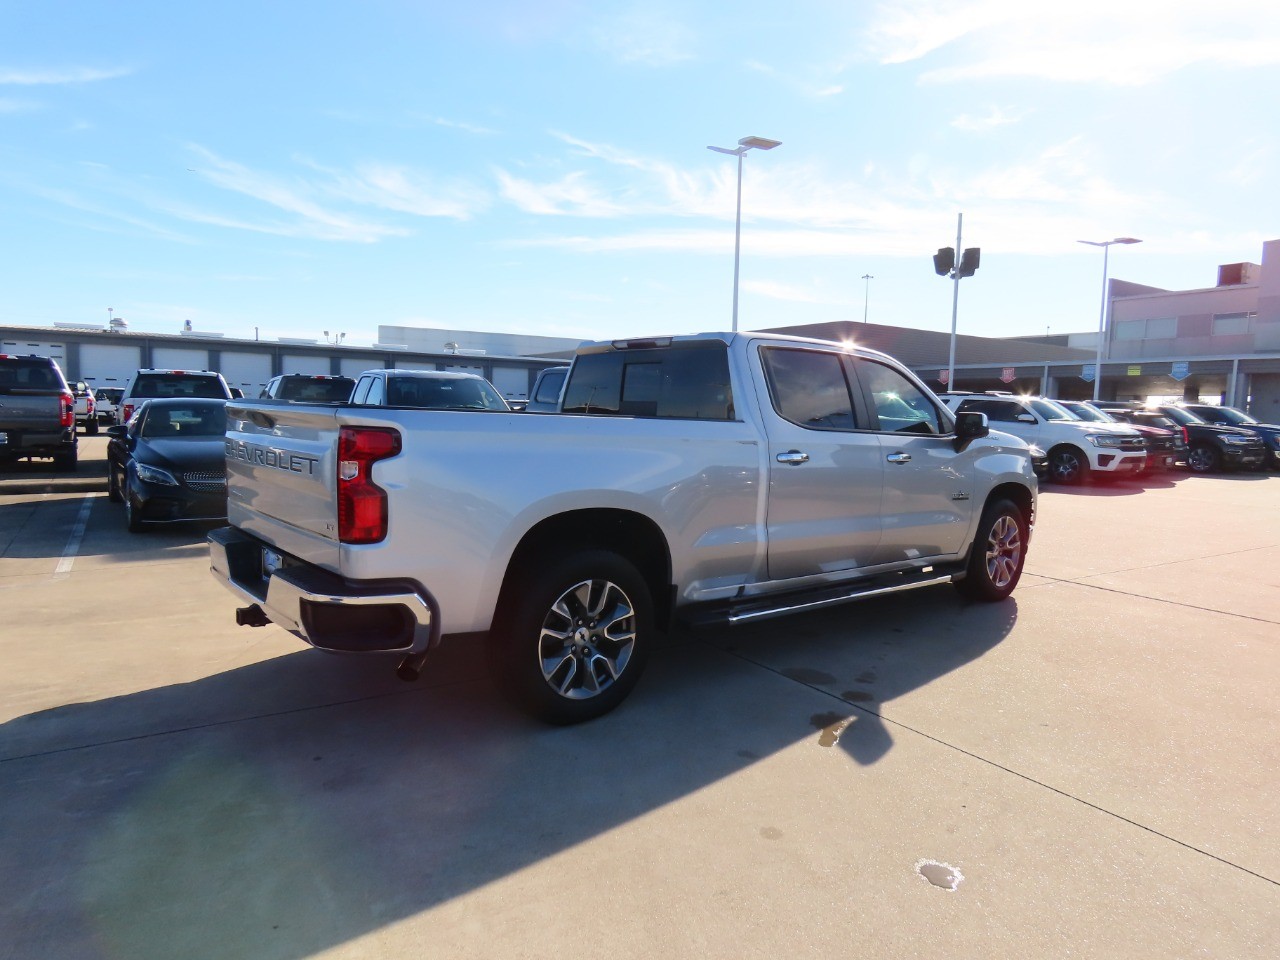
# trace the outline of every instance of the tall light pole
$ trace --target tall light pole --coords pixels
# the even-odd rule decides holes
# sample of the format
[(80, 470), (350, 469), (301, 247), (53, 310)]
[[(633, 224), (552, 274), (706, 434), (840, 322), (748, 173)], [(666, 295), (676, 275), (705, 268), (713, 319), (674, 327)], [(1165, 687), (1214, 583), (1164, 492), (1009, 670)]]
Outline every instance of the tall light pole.
[(1079, 240), (1081, 244), (1104, 248), (1104, 257), (1101, 300), (1096, 359), (1094, 371), (1093, 400), (1100, 399), (1100, 388), (1102, 376), (1102, 367), (1103, 351), (1106, 335), (1106, 321), (1108, 297), (1108, 265), (1109, 247), (1114, 244), (1135, 244), (1143, 241), (1130, 237), (1121, 237), (1106, 241), (1097, 241)]
[(875, 277), (873, 275), (867, 274), (862, 277), (866, 282), (864, 296), (864, 325), (867, 321), (869, 300), (869, 281)]
[(738, 328), (738, 302), (741, 212), (743, 156), (751, 149), (770, 150), (780, 145), (780, 141), (754, 136), (750, 136), (739, 139), (737, 148), (726, 148), (711, 146), (706, 147), (712, 151), (737, 157), (737, 198), (735, 224), (735, 242), (732, 323), (732, 331), (736, 332)]

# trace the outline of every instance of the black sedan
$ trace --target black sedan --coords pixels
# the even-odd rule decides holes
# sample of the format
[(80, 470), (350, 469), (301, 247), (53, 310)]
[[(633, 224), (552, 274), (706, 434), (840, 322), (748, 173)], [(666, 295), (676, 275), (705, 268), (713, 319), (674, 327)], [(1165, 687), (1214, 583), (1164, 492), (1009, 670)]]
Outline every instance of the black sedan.
[(225, 427), (225, 400), (194, 398), (167, 398), (147, 400), (127, 424), (109, 427), (108, 437), (109, 500), (123, 503), (130, 532), (141, 532), (145, 524), (225, 519), (227, 512), (224, 441)]

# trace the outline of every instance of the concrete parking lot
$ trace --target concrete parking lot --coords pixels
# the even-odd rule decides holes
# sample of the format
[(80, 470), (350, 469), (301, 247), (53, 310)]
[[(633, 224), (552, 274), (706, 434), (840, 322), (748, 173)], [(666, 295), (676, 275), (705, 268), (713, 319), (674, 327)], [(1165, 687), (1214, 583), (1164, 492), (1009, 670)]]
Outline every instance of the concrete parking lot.
[[(209, 576), (202, 527), (131, 535), (101, 488), (0, 494), (0, 956), (20, 958), (589, 957), (920, 957), (1275, 958), (1280, 938), (1280, 474), (1174, 477), (1043, 492), (1026, 577), (1009, 602), (969, 606), (944, 587), (753, 626), (670, 636), (632, 698), (611, 716), (576, 728), (546, 729), (508, 708), (489, 686), (478, 650), (448, 650), (414, 686), (393, 677), (394, 662), (327, 658), (279, 630), (235, 627), (235, 600)], [(89, 463), (106, 440), (86, 439)]]

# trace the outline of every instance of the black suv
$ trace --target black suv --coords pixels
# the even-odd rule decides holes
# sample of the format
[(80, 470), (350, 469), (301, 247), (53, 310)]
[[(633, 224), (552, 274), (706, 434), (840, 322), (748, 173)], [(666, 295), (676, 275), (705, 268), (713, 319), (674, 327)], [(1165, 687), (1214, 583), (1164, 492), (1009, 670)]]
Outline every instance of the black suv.
[(317, 403), (346, 403), (350, 398), (355, 382), (352, 378), (341, 376), (331, 376), (293, 374), (273, 377), (259, 394), (261, 399), (278, 399)]
[(1280, 425), (1263, 423), (1243, 411), (1233, 407), (1204, 404), (1185, 403), (1179, 405), (1209, 423), (1247, 430), (1261, 439), (1267, 451), (1264, 464), (1274, 469), (1280, 469)]
[(77, 466), (78, 446), (75, 424), (75, 399), (58, 365), (52, 358), (33, 355), (0, 355), (0, 467), (23, 457), (51, 457), (59, 470), (74, 472)]
[(1147, 407), (1121, 402), (1098, 401), (1095, 405), (1104, 410), (1145, 410), (1160, 414), (1186, 430), (1188, 449), (1186, 457), (1187, 465), (1193, 472), (1206, 473), (1241, 467), (1260, 467), (1266, 460), (1266, 449), (1258, 436), (1244, 429), (1208, 423), (1181, 405), (1169, 404)]

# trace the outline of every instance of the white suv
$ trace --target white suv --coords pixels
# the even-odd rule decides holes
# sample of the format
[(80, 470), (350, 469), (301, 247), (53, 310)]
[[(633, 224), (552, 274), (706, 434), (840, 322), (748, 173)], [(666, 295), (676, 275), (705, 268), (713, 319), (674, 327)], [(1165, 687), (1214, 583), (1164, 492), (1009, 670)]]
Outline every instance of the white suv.
[(1107, 475), (1131, 475), (1141, 472), (1146, 464), (1146, 443), (1140, 434), (1124, 425), (1081, 422), (1052, 400), (1000, 392), (982, 393), (946, 393), (941, 398), (953, 412), (978, 412), (986, 414), (991, 429), (1012, 434), (1047, 452), (1049, 481), (1065, 484), (1081, 483), (1090, 472)]
[(126, 424), (143, 402), (149, 399), (194, 397), (229, 400), (232, 396), (229, 387), (220, 373), (203, 370), (139, 369), (131, 379), (119, 401), (119, 422)]

